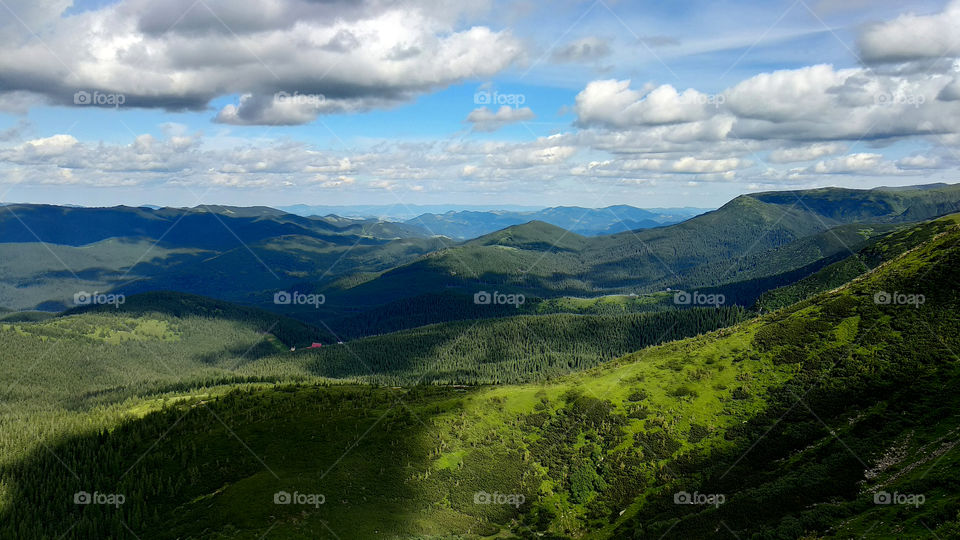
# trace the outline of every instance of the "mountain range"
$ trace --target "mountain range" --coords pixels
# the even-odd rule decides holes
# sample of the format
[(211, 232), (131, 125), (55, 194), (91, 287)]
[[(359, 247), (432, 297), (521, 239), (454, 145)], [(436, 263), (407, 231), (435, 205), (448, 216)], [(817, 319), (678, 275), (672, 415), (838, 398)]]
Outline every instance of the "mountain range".
[[(426, 253), (384, 271), (324, 281), (329, 303), (352, 296), (370, 303), (367, 309), (324, 306), (328, 320), (282, 305), (267, 306), (294, 317), (179, 290), (133, 293), (120, 305), (83, 305), (61, 313), (0, 313), (0, 367), (14, 383), (6, 389), (0, 436), (0, 536), (22, 538), (76, 537), (205, 538), (697, 538), (951, 538), (960, 535), (958, 392), (960, 336), (960, 212), (956, 185), (904, 190), (821, 190), (744, 196), (683, 224), (597, 237), (582, 236), (542, 222), (528, 223)], [(230, 259), (234, 272), (247, 271), (275, 240), (254, 240), (266, 231), (311, 224), (230, 209), (238, 216), (177, 214), (186, 223), (236, 222), (252, 246)], [(538, 291), (511, 305), (479, 303), (460, 289), (483, 285), (501, 292)], [(158, 243), (165, 257), (219, 257), (214, 247)], [(41, 244), (69, 263), (90, 246), (127, 243), (110, 236), (85, 245)], [(536, 262), (542, 256), (549, 271), (510, 272)], [(478, 279), (456, 273), (470, 266), (491, 269)], [(663, 285), (696, 281), (703, 289), (667, 290)], [(101, 232), (69, 231), (73, 238), (96, 238)], [(357, 238), (348, 229), (323, 242)], [(379, 250), (400, 241), (369, 238)], [(677, 298), (718, 298), (712, 305)], [(347, 339), (335, 330), (337, 321), (352, 334)], [(656, 266), (676, 266), (677, 276)]]

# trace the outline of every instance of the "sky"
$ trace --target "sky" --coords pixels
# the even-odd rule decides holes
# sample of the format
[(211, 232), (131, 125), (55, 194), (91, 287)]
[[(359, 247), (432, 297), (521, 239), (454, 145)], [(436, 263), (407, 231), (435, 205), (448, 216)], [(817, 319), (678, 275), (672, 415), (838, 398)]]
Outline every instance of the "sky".
[(231, 204), (244, 205), (466, 204), (470, 205), (716, 207), (742, 193), (830, 186), (865, 188), (957, 181), (960, 137), (960, 1), (845, 0), (634, 2), (608, 0), (500, 1), (381, 0), (0, 0), (0, 201), (94, 206)]

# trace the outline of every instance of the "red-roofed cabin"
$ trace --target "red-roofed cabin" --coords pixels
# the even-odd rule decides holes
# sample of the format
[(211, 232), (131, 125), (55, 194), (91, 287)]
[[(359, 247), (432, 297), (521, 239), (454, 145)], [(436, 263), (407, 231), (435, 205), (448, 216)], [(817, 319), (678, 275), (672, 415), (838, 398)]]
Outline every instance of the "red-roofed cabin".
[(310, 348), (321, 348), (323, 344), (314, 342), (314, 343), (311, 344)]

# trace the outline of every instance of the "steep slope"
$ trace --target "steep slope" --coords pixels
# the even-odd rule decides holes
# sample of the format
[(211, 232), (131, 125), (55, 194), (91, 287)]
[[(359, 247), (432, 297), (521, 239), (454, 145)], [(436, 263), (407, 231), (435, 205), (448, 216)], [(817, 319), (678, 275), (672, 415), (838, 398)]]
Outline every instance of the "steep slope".
[[(596, 295), (605, 293), (648, 292), (672, 288), (713, 287), (787, 273), (808, 267), (808, 274), (820, 269), (814, 265), (819, 260), (856, 249), (872, 237), (894, 229), (895, 225), (913, 219), (929, 219), (947, 212), (960, 210), (960, 185), (922, 189), (889, 191), (824, 189), (805, 192), (765, 193), (740, 196), (717, 210), (671, 226), (598, 237), (582, 237), (539, 222), (515, 226), (439, 252), (344, 290), (330, 289), (329, 294), (347, 304), (370, 305), (369, 297), (382, 295), (389, 300), (426, 294), (432, 286), (456, 289), (467, 295), (494, 286), (546, 297), (562, 294)], [(804, 275), (788, 274), (789, 280), (773, 280), (766, 288), (781, 286)], [(748, 305), (765, 289), (746, 295)]]
[(756, 308), (762, 310), (774, 310), (788, 306), (811, 296), (840, 286), (915, 247), (956, 225), (960, 219), (960, 214), (955, 214), (914, 227), (907, 227), (896, 232), (873, 239), (855, 253), (825, 267), (817, 272), (789, 285), (769, 291), (758, 298)]
[[(2, 468), (5, 499), (0, 528), (7, 536), (99, 537), (122, 534), (126, 527), (142, 538), (220, 537), (348, 538), (448, 536), (515, 536), (530, 538), (705, 538), (720, 535), (767, 538), (856, 537), (902, 538), (953, 537), (960, 531), (958, 473), (960, 358), (951, 352), (960, 348), (960, 230), (953, 226), (849, 284), (736, 327), (643, 350), (596, 368), (541, 384), (472, 388), (408, 388), (285, 386), (209, 393), (176, 401), (163, 410), (130, 419), (107, 432), (83, 431)], [(99, 487), (101, 493), (125, 493), (125, 504), (114, 507), (75, 505), (70, 494)], [(75, 477), (62, 472), (64, 465), (80, 473)]]

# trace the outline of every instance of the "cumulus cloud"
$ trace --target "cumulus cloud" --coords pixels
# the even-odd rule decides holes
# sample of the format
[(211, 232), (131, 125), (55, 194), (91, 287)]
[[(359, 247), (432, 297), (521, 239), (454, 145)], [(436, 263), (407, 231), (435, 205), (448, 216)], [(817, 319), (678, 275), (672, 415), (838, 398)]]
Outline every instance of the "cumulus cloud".
[(587, 37), (569, 43), (555, 50), (552, 55), (553, 62), (562, 63), (588, 63), (595, 62), (610, 55), (612, 51), (609, 44), (604, 40), (597, 37)]
[[(202, 110), (214, 98), (227, 95), (243, 95), (239, 103), (220, 110), (217, 120), (230, 123), (279, 125), (309, 122), (319, 114), (362, 110), (395, 105), (428, 91), (473, 78), (487, 78), (508, 66), (522, 56), (521, 43), (507, 31), (480, 26), (458, 27), (458, 22), (471, 7), (458, 8), (427, 0), (400, 3), (372, 0), (357, 2), (314, 2), (306, 0), (255, 0), (242, 5), (226, 0), (152, 2), (145, 0), (124, 0), (108, 6), (63, 17), (46, 15), (36, 40), (20, 24), (0, 27), (6, 46), (0, 53), (0, 94), (23, 92), (43, 96), (51, 103), (73, 105), (77, 91), (123, 96), (123, 106)], [(278, 103), (275, 96), (280, 92), (325, 97), (323, 105), (290, 102)], [(12, 10), (42, 16), (27, 2), (13, 2)]]
[(942, 161), (939, 157), (933, 156), (916, 155), (904, 157), (897, 161), (897, 166), (904, 169), (931, 169), (938, 168)]
[(615, 127), (680, 123), (707, 119), (710, 115), (710, 108), (715, 108), (718, 104), (718, 98), (690, 89), (680, 92), (670, 85), (664, 85), (654, 88), (631, 89), (631, 80), (602, 80), (590, 82), (576, 97), (575, 111), (578, 117), (578, 123), (582, 125), (601, 125)]
[(839, 174), (872, 172), (876, 173), (883, 162), (883, 155), (874, 153), (858, 153), (818, 162), (811, 171), (821, 174)]
[(626, 130), (648, 129), (652, 126), (665, 125), (661, 135), (670, 138), (698, 137), (703, 141), (728, 138), (806, 142), (855, 140), (863, 138), (896, 138), (921, 135), (954, 133), (960, 109), (960, 102), (938, 99), (950, 82), (943, 74), (911, 77), (875, 74), (866, 69), (857, 68), (838, 70), (827, 64), (796, 69), (762, 73), (741, 82), (719, 94), (712, 95), (689, 89), (680, 94), (667, 84), (651, 90), (631, 88), (629, 81), (592, 81), (577, 96), (575, 109), (579, 126)]
[(504, 168), (527, 168), (536, 166), (557, 164), (565, 161), (576, 153), (577, 148), (573, 146), (549, 146), (541, 148), (532, 147), (528, 148), (519, 148), (502, 153), (495, 153), (487, 155), (487, 162), (491, 165)]
[(841, 153), (847, 149), (846, 145), (839, 143), (819, 143), (815, 144), (796, 147), (776, 149), (769, 154), (768, 161), (775, 163), (790, 163), (807, 161), (811, 161), (826, 156)]
[[(925, 175), (957, 165), (946, 153), (924, 153), (914, 142), (960, 146), (960, 91), (955, 60), (932, 62), (952, 42), (939, 40), (942, 20), (953, 18), (957, 1), (940, 16), (907, 16), (865, 29), (859, 45), (872, 66), (842, 69), (826, 64), (759, 73), (723, 88), (705, 89), (618, 79), (586, 81), (571, 108), (576, 124), (560, 134), (523, 141), (476, 140), (462, 131), (443, 141), (358, 141), (362, 148), (332, 151), (295, 141), (242, 139), (206, 140), (178, 125), (164, 126), (161, 135), (140, 135), (123, 144), (84, 142), (65, 134), (41, 137), (16, 129), (0, 132), (0, 182), (134, 186), (160, 184), (377, 193), (456, 188), (486, 193), (523, 186), (542, 194), (543, 184), (602, 179), (612, 185), (651, 186), (662, 180), (692, 187), (711, 180), (749, 182), (765, 188), (829, 178), (828, 182), (844, 182), (842, 176)], [(430, 0), (399, 3), (387, 1), (252, 0), (240, 7), (222, 0), (153, 2), (124, 0), (86, 12), (61, 16), (70, 2), (8, 0), (16, 12), (28, 18), (62, 63), (19, 25), (0, 19), (0, 33), (9, 47), (0, 53), (0, 108), (26, 110), (39, 99), (72, 104), (75, 91), (124, 94), (124, 106), (206, 110), (212, 98), (232, 95), (236, 101), (208, 114), (218, 123), (234, 125), (292, 125), (309, 123), (321, 115), (391, 107), (424, 93), (464, 80), (488, 78), (523, 57), (521, 43), (508, 32), (466, 23), (486, 2), (456, 4)], [(473, 132), (489, 132), (535, 117), (521, 102), (504, 108), (501, 96), (486, 86), (488, 101), (465, 117)], [(565, 44), (554, 53), (556, 62), (591, 62), (610, 54), (608, 44), (596, 37)], [(888, 159), (882, 153), (902, 156), (907, 145), (912, 156)], [(894, 153), (879, 149), (902, 144)], [(921, 69), (909, 62), (928, 60)]]
[(505, 105), (495, 112), (485, 107), (473, 110), (468, 116), (466, 121), (473, 124), (473, 131), (490, 132), (498, 130), (503, 127), (514, 123), (532, 120), (535, 116), (530, 107), (518, 108), (513, 108)]
[(703, 159), (691, 156), (685, 156), (676, 158), (653, 158), (610, 160), (599, 162), (594, 161), (585, 166), (574, 167), (571, 171), (574, 175), (591, 176), (629, 176), (636, 171), (649, 171), (682, 174), (706, 174), (727, 173), (749, 167), (753, 164), (750, 160), (739, 158), (709, 159)]
[(77, 145), (79, 141), (71, 135), (62, 134), (58, 134), (50, 137), (30, 140), (9, 151), (0, 154), (6, 160), (18, 163), (28, 163), (63, 155), (68, 151)]
[(957, 31), (960, 26), (960, 0), (952, 0), (942, 13), (931, 15), (904, 14), (894, 20), (874, 25), (866, 30), (860, 37), (859, 44), (862, 58), (868, 62), (899, 62), (960, 56), (960, 35)]

